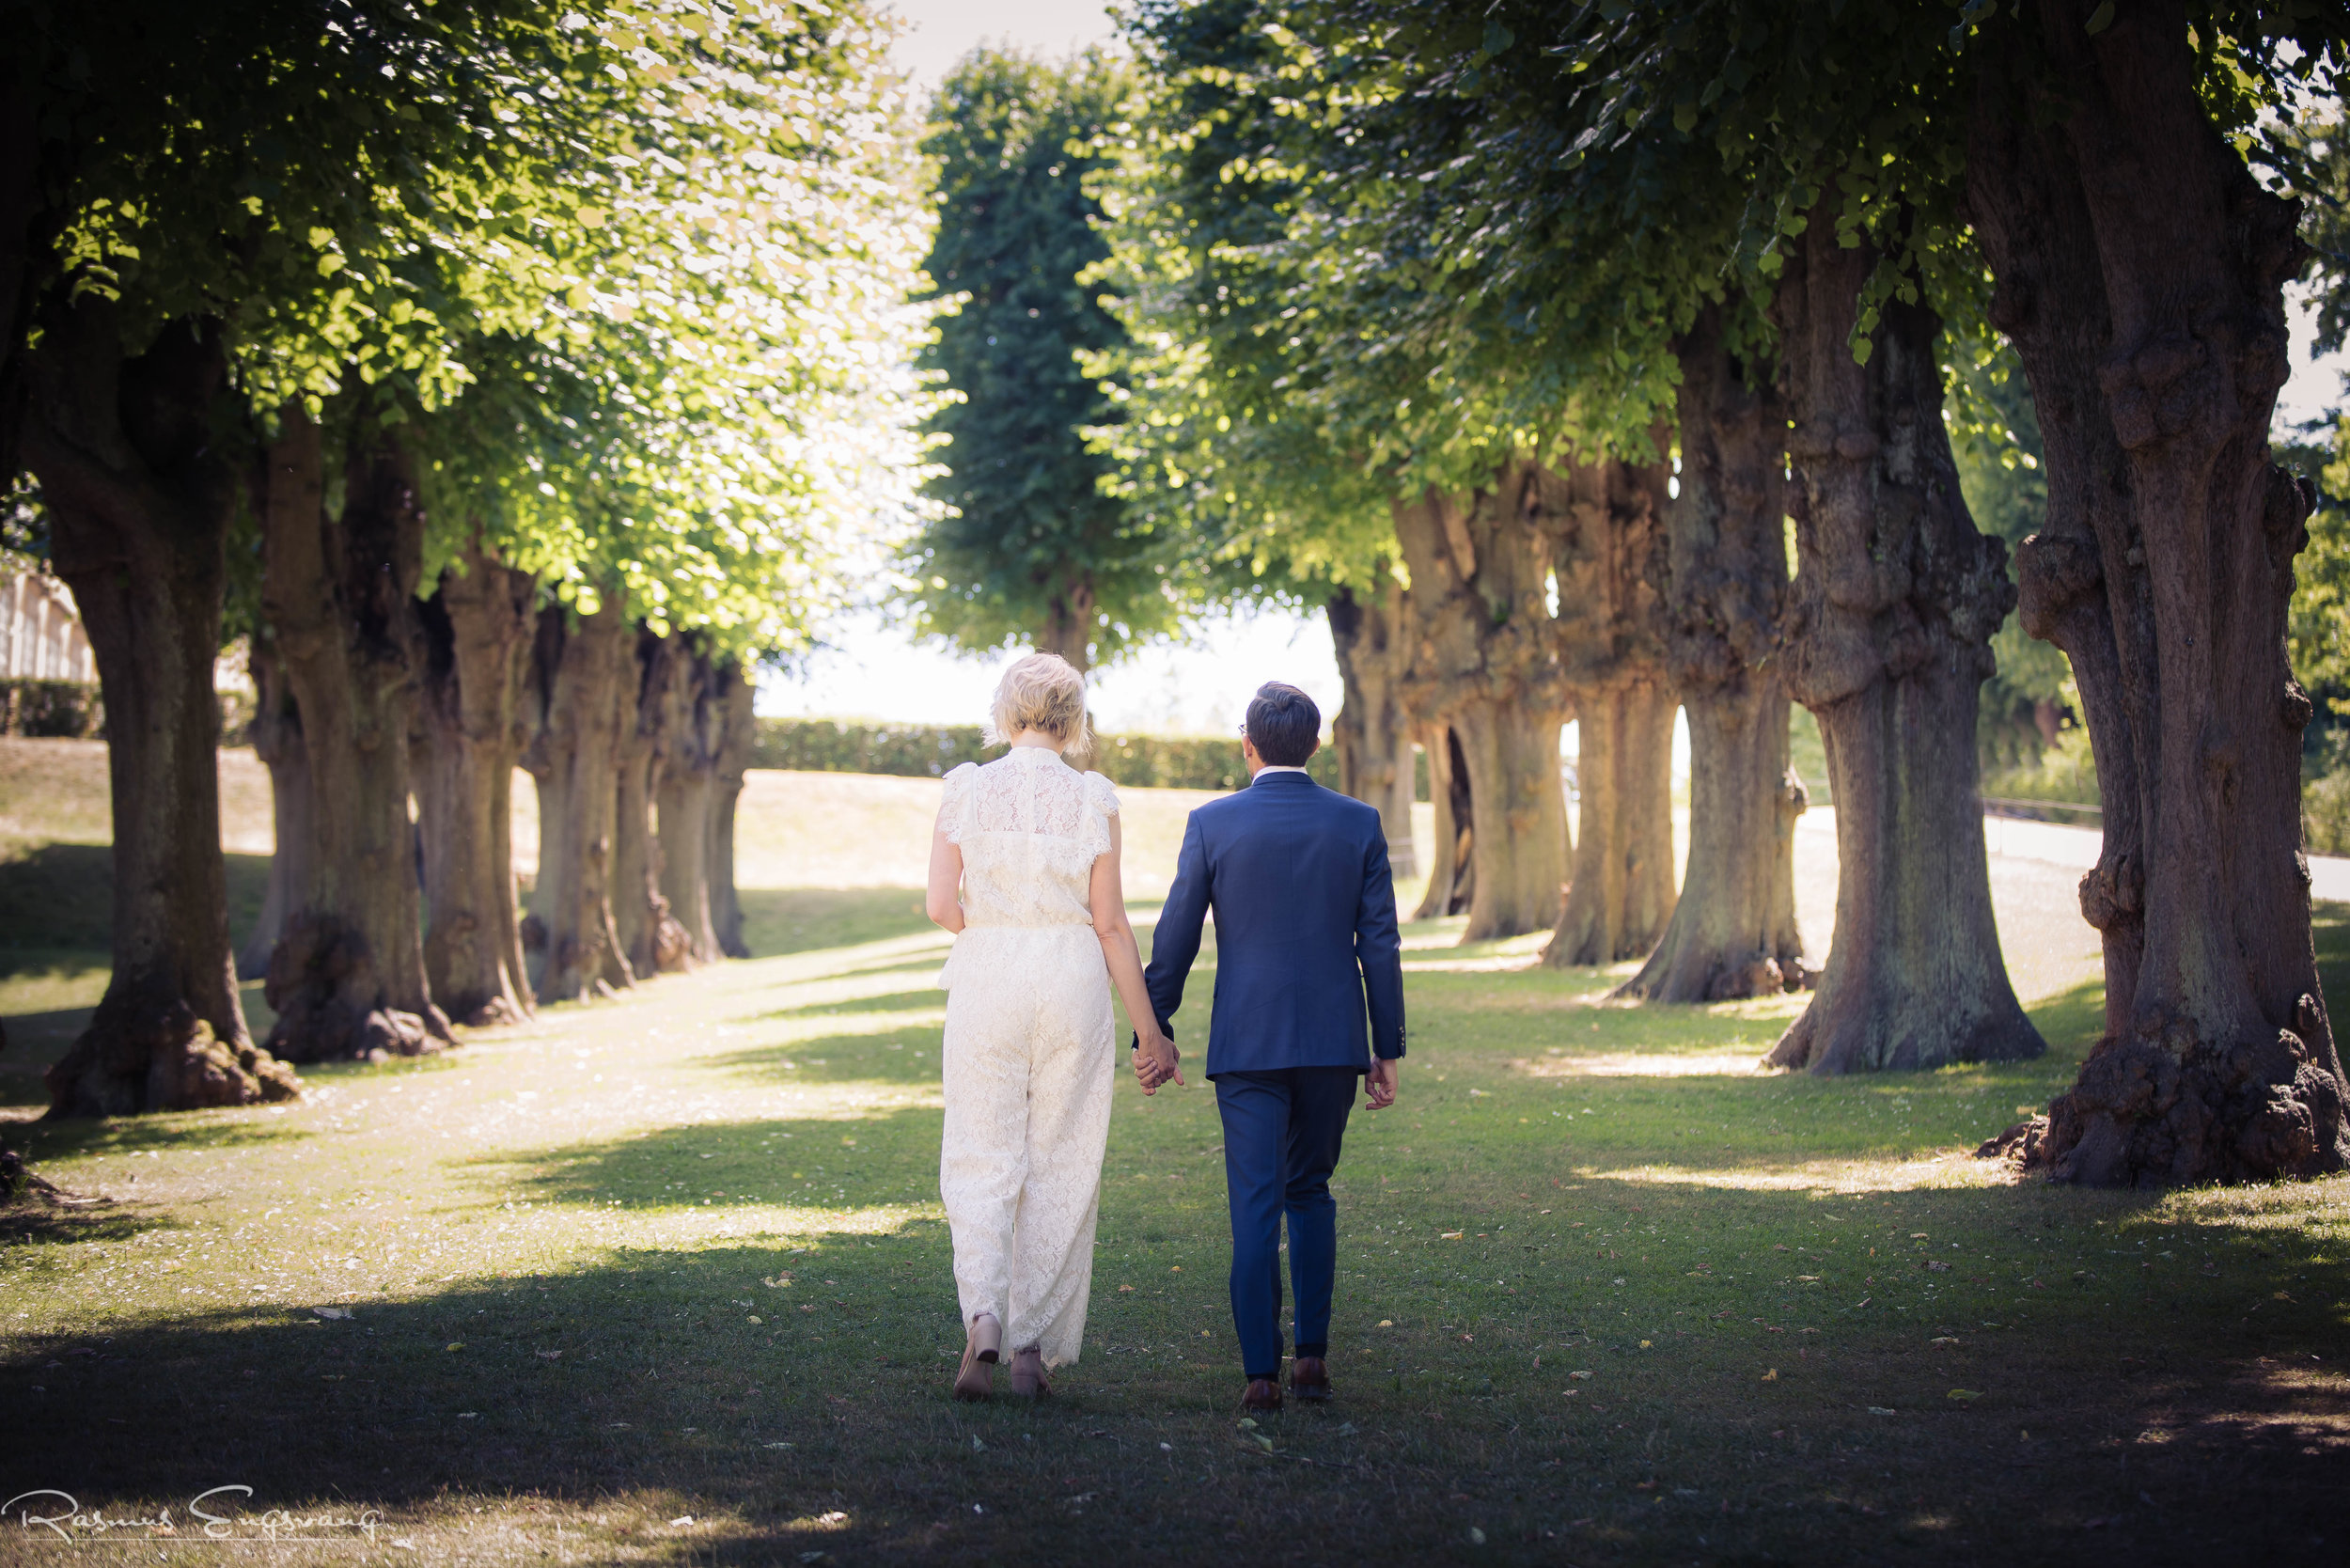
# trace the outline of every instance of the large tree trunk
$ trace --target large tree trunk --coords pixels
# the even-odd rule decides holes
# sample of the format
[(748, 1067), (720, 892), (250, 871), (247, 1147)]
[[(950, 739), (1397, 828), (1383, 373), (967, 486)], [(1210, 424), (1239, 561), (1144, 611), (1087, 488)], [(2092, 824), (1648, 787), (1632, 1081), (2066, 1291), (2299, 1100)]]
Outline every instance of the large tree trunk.
[(1377, 593), (1365, 599), (1345, 587), (1334, 591), (1328, 601), (1328, 620), (1344, 691), (1341, 708), (1331, 723), (1341, 792), (1380, 809), (1392, 871), (1398, 878), (1415, 875), (1418, 870), (1411, 821), (1414, 783), (1412, 727), (1397, 696), (1397, 678), (1406, 651), (1402, 629), (1403, 589), (1389, 577)]
[(1050, 602), (1044, 624), (1041, 627), (1036, 651), (1058, 654), (1081, 674), (1089, 670), (1091, 639), (1095, 623), (1095, 592), (1089, 581), (1080, 580), (1071, 584)]
[(1408, 657), (1398, 693), (1406, 710), (1450, 728), (1475, 808), (1472, 881), (1465, 942), (1504, 937), (1552, 926), (1561, 910), (1567, 839), (1559, 744), (1565, 705), (1551, 641), (1547, 545), (1539, 520), (1523, 512), (1525, 469), (1512, 464), (1465, 503), (1432, 490), (1392, 507), (1397, 535), (1410, 574)]
[(661, 888), (682, 933), (683, 949), (676, 966), (683, 967), (686, 960), (712, 961), (723, 955), (713, 917), (709, 880), (713, 810), (726, 713), (717, 667), (706, 657), (690, 654), (682, 643), (678, 651), (686, 678), (657, 795), (659, 817), (658, 873)]
[(233, 416), (218, 322), (187, 323), (165, 331), (147, 352), (126, 357), (114, 307), (95, 291), (48, 311), (42, 345), (27, 368), (32, 392), (22, 444), (51, 515), (53, 562), (73, 593), (93, 648), (107, 712), (113, 836), (113, 974), (88, 1027), (46, 1074), (52, 1115), (109, 1115), (291, 1098), (300, 1080), (250, 1039), (235, 985), (220, 837), (217, 769), (219, 714), (212, 681), (220, 627), (227, 533), (236, 507), (236, 477), (220, 457), (220, 421)]
[(1768, 367), (1752, 364), (1725, 340), (1720, 310), (1709, 306), (1676, 346), (1682, 373), (1678, 400), (1681, 462), (1678, 495), (1668, 510), (1668, 664), (1689, 723), (1691, 828), (1685, 871), (1671, 923), (1637, 976), (1618, 990), (1617, 997), (1693, 1003), (1744, 997), (1801, 988), (1806, 977), (1793, 896), (1793, 832), (1807, 797), (1789, 760), (1789, 699), (1767, 663), (1775, 651), (1786, 587), (1784, 451), (1786, 419)]
[(682, 731), (692, 722), (695, 675), (692, 653), (679, 635), (662, 636), (640, 627), (634, 650), (634, 697), (623, 722), (619, 753), (611, 894), (616, 936), (635, 976), (684, 969), (690, 961), (690, 942), (663, 890), (663, 844), (654, 838), (653, 810), (666, 778), (686, 741)]
[(422, 518), (407, 462), (386, 436), (353, 448), (348, 463), (342, 515), (330, 520), (325, 510), (321, 432), (296, 401), (288, 403), (267, 457), (262, 601), (278, 657), (298, 707), (314, 791), (330, 808), (313, 813), (308, 885), (271, 959), (266, 996), (279, 1015), (269, 1047), (289, 1060), (427, 1053), (452, 1040), (447, 1021), (431, 996), (422, 951), (415, 831), (410, 816), (409, 751), (415, 640), (414, 593), (421, 563)]
[(1577, 703), (1579, 818), (1566, 906), (1543, 959), (1552, 967), (1611, 964), (1648, 953), (1668, 925), (1674, 911), (1670, 777), (1674, 700), (1661, 679), (1654, 677), (1613, 683)]
[(613, 597), (593, 615), (580, 615), (558, 604), (542, 610), (528, 689), (538, 723), (524, 764), (537, 778), (540, 807), (540, 859), (530, 908), (535, 994), (540, 1002), (582, 999), (634, 983), (634, 976), (616, 932), (610, 895), (617, 823), (618, 756), (633, 694), (632, 630)]
[(1569, 893), (1543, 962), (1553, 967), (1609, 964), (1647, 953), (1666, 929), (1674, 908), (1670, 789), (1671, 736), (1675, 701), (1665, 676), (1665, 626), (1656, 580), (1662, 574), (1668, 470), (1665, 463), (1639, 465), (1606, 460), (1561, 473), (1537, 469), (1528, 474), (1525, 511), (1543, 520), (1556, 565), (1555, 638), (1562, 679), (1574, 696), (1578, 735), (1579, 813)]
[(269, 771), (272, 788), (274, 846), (263, 906), (258, 923), (237, 953), (237, 975), (242, 980), (265, 978), (271, 957), (308, 884), (314, 797), (299, 714), (279, 660), (265, 640), (256, 639), (250, 666), (257, 691), (256, 713), (249, 731), (256, 754)]
[(735, 828), (737, 810), (756, 741), (755, 686), (743, 666), (730, 662), (719, 667), (720, 711), (724, 728), (714, 774), (707, 871), (712, 920), (718, 950), (729, 958), (750, 957), (743, 933), (743, 916), (735, 878)]
[(1465, 913), (1472, 898), (1474, 872), (1474, 806), (1468, 791), (1466, 768), (1458, 738), (1449, 727), (1440, 723), (1421, 729), (1421, 746), (1429, 760), (1434, 817), (1434, 840), (1429, 883), (1413, 919), (1435, 918)]
[(451, 1016), (469, 1026), (515, 1022), (530, 1013), (529, 993), (520, 935), (511, 830), (512, 776), (519, 749), (517, 708), (535, 622), (536, 580), (475, 547), (443, 575), (436, 593), (419, 606), (423, 676), (418, 708), (424, 736), (415, 777), (424, 854), (425, 963), (432, 995)]
[[(2299, 732), (2311, 712), (2286, 662), (2284, 625), (2310, 495), (2268, 459), (2267, 431), (2288, 367), (2281, 289), (2303, 264), (2295, 207), (2265, 193), (2204, 116), (2184, 8), (2154, 0), (2131, 6), (2092, 39), (2078, 0), (2041, 7), (2036, 34), (1989, 36), (1969, 163), (1971, 216), (1998, 279), (1992, 319), (2014, 339), (2029, 376), (2046, 449), (2046, 525), (2018, 552), (2024, 626), (2067, 651), (2081, 693), (2103, 798), (2104, 853), (2081, 884), (2082, 912), (2105, 937), (2107, 1029), (2070, 1092), (2056, 1097), (2037, 1155), (2060, 1180), (2124, 1185), (2311, 1175), (2350, 1166), (2342, 1069), (2316, 974), (2298, 815)], [(2061, 98), (2005, 74), (2010, 63), (2043, 52)]]
[(1977, 776), (1976, 717), (1980, 682), (1994, 669), (1988, 640), (2013, 602), (1999, 541), (1979, 534), (1964, 506), (1942, 417), (1937, 320), (1925, 306), (1886, 301), (1867, 366), (1856, 364), (1849, 341), (1874, 251), (1837, 243), (1835, 192), (1816, 206), (1775, 300), (1791, 420), (1798, 572), (1791, 591), (1784, 658), (1790, 692), (1818, 715), (1833, 793), (1840, 862), (1834, 944), (1813, 1001), (1769, 1055), (1770, 1063), (1825, 1074), (2026, 1058), (2045, 1049), (2010, 986), (1992, 915)]

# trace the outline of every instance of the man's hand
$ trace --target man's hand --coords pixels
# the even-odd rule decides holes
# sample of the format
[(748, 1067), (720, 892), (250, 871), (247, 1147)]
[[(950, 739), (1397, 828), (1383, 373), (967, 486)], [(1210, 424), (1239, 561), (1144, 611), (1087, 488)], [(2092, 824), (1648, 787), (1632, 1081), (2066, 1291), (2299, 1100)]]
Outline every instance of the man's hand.
[(1157, 1090), (1170, 1080), (1181, 1087), (1187, 1087), (1179, 1068), (1180, 1053), (1170, 1038), (1154, 1030), (1150, 1039), (1140, 1040), (1134, 1053), (1134, 1072), (1146, 1096), (1154, 1095)]
[(1398, 1058), (1375, 1058), (1365, 1078), (1365, 1087), (1369, 1101), (1368, 1109), (1374, 1111), (1393, 1105), (1397, 1095), (1400, 1062)]

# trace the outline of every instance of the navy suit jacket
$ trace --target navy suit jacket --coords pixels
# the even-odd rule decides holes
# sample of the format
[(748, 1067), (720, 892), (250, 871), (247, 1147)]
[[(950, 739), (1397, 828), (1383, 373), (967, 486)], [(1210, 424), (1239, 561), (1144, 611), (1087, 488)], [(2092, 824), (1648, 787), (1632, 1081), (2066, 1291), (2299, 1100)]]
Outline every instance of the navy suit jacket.
[(1243, 791), (1198, 808), (1189, 816), (1175, 881), (1157, 924), (1145, 980), (1155, 1011), (1168, 1033), (1201, 939), (1203, 917), (1213, 909), (1218, 948), (1206, 1074), (1332, 1065), (1367, 1071), (1371, 1054), (1389, 1059), (1405, 1054), (1405, 1029), (1397, 917), (1383, 825), (1377, 809), (1324, 788), (1303, 773), (1266, 773)]

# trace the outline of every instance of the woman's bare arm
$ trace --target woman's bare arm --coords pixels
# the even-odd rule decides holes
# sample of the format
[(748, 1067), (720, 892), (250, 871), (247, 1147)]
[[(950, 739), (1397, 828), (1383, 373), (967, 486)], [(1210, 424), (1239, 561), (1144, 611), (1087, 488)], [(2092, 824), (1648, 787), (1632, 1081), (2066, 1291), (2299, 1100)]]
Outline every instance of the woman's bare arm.
[(1101, 942), (1112, 981), (1135, 1026), (1146, 1061), (1136, 1066), (1155, 1069), (1145, 1079), (1145, 1092), (1153, 1092), (1157, 1083), (1170, 1077), (1179, 1084), (1184, 1083), (1177, 1067), (1179, 1053), (1161, 1030), (1145, 984), (1138, 946), (1125, 911), (1120, 866), (1122, 846), (1119, 819), (1113, 815), (1108, 823), (1112, 847), (1094, 863), (1089, 888), (1089, 902), (1093, 926)]
[(960, 933), (966, 921), (959, 899), (963, 864), (959, 848), (940, 827), (934, 833), (929, 866), (925, 908), (928, 917), (948, 932)]

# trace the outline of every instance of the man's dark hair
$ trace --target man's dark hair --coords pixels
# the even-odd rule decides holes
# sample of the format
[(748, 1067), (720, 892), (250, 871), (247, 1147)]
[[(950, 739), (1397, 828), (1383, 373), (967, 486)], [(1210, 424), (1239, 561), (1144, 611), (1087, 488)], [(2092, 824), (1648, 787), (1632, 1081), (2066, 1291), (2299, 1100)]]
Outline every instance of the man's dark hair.
[(1315, 703), (1302, 689), (1281, 682), (1268, 682), (1260, 688), (1246, 713), (1246, 734), (1265, 764), (1278, 766), (1303, 766), (1318, 748), (1321, 716)]

